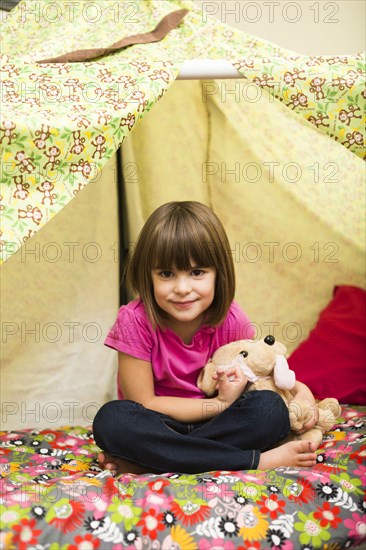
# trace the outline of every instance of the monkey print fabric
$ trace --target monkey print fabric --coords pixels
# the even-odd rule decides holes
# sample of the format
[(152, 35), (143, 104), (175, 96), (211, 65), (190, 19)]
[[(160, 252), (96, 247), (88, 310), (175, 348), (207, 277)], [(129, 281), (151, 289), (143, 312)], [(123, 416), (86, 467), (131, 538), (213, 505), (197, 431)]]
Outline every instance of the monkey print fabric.
[[(365, 121), (364, 59), (361, 54), (350, 56), (302, 56), (241, 32), (203, 13), (191, 0), (162, 0), (147, 2), (96, 2), (56, 3), (51, 0), (36, 2), (23, 0), (8, 16), (3, 25), (1, 52), (1, 97), (2, 107), (0, 129), (2, 184), (0, 203), (2, 217), (1, 250), (0, 260), (5, 261), (88, 184), (95, 179), (135, 125), (164, 94), (177, 77), (183, 60), (195, 58), (227, 59), (251, 83), (270, 94), (314, 126), (360, 157), (365, 155), (364, 129)], [(81, 63), (37, 63), (42, 59), (58, 56), (70, 51), (97, 47), (106, 48), (125, 36), (151, 31), (170, 11), (189, 10), (177, 28), (173, 28), (160, 42), (134, 45), (108, 56)]]

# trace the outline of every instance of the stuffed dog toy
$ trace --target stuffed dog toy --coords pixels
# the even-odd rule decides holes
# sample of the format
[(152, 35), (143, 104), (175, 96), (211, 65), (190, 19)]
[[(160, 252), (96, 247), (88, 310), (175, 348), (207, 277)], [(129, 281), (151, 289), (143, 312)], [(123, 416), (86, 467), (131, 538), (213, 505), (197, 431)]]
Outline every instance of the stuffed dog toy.
[(268, 335), (262, 340), (242, 340), (233, 342), (220, 347), (202, 370), (198, 378), (197, 385), (208, 397), (216, 394), (217, 381), (211, 377), (218, 367), (226, 369), (234, 365), (240, 366), (249, 381), (244, 391), (263, 390), (269, 390), (274, 391), (282, 397), (289, 410), (291, 429), (294, 433), (291, 439), (302, 439), (314, 442), (318, 447), (321, 442), (324, 432), (332, 428), (341, 412), (340, 406), (337, 400), (333, 398), (327, 398), (317, 403), (319, 414), (319, 419), (316, 425), (311, 429), (302, 434), (295, 434), (313, 417), (313, 405), (306, 401), (294, 401), (291, 391), (295, 384), (296, 380), (294, 371), (290, 370), (285, 355), (287, 350), (283, 344), (275, 341), (273, 335)]

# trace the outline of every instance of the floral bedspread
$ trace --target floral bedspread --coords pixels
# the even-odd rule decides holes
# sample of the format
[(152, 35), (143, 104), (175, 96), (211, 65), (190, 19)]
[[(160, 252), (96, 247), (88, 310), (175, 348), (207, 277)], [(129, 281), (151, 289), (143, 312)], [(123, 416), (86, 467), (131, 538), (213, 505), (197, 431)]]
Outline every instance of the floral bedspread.
[(195, 475), (168, 473), (161, 475), (122, 475), (114, 479), (109, 472), (101, 471), (95, 459), (97, 450), (91, 430), (83, 427), (67, 427), (53, 430), (9, 432), (1, 432), (0, 448), (2, 529), (0, 548), (7, 550), (110, 550), (134, 549), (193, 550), (255, 550), (262, 549), (293, 550), (366, 548), (365, 499), (365, 410), (344, 405), (338, 424), (326, 434), (318, 451), (318, 464), (312, 469), (279, 468), (263, 471), (216, 471)]

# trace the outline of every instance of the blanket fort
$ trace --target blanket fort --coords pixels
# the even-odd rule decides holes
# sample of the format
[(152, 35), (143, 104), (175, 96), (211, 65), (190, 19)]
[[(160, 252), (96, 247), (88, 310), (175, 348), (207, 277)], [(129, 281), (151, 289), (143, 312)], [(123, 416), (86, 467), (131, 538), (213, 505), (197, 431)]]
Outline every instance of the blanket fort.
[[(137, 3), (104, 1), (57, 4), (51, 0), (36, 3), (25, 0), (12, 11), (3, 26), (1, 49), (1, 94), (2, 108), (0, 130), (2, 184), (1, 197), (2, 223), (1, 246), (1, 261), (5, 261), (87, 185), (94, 180), (136, 124), (164, 94), (175, 80), (185, 60), (206, 58), (229, 61), (260, 93), (269, 94), (314, 126), (314, 131), (323, 132), (361, 158), (365, 156), (364, 115), (365, 92), (363, 86), (365, 67), (363, 54), (348, 56), (303, 56), (238, 31), (200, 11), (190, 0), (163, 0)], [(38, 63), (39, 61), (80, 49), (107, 48), (127, 36), (151, 32), (164, 17), (178, 10), (189, 10), (179, 25), (158, 42), (131, 45), (110, 55), (78, 63)]]

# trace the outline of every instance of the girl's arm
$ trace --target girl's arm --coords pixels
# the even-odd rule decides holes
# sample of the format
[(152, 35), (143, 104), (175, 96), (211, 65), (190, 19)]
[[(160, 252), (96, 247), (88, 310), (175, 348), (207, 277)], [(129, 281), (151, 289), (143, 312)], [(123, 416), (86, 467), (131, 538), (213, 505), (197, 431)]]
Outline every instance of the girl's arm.
[(136, 358), (119, 351), (119, 382), (125, 398), (140, 403), (146, 408), (168, 415), (178, 421), (185, 422), (194, 422), (205, 421), (221, 413), (237, 399), (243, 391), (247, 381), (240, 368), (235, 367), (229, 371), (219, 373), (218, 384), (218, 395), (213, 398), (185, 398), (165, 396), (155, 396), (154, 389), (153, 371), (150, 363)]
[(299, 434), (303, 433), (309, 430), (314, 427), (317, 422), (319, 417), (319, 413), (318, 408), (316, 404), (314, 396), (309, 388), (304, 384), (298, 381), (296, 381), (294, 386), (291, 391), (293, 395), (293, 400), (306, 401), (310, 402), (313, 407), (313, 416), (311, 420), (307, 424), (303, 426), (302, 430), (298, 431)]

